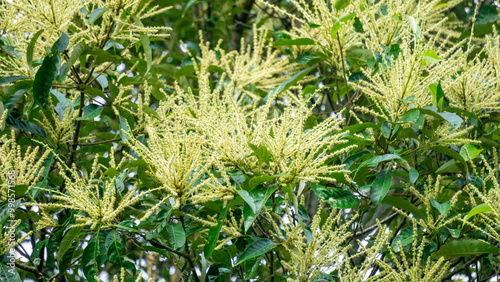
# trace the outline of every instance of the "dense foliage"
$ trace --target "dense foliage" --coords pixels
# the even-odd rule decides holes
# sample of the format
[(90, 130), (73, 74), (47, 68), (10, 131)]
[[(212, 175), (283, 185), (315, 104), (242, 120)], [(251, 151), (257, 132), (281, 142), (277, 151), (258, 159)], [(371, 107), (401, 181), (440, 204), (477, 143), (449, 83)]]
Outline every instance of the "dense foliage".
[(285, 281), (489, 281), (497, 276), (500, 265), (500, 169), (498, 153), (500, 138), (500, 9), (497, 1), (447, 0), (233, 0), (159, 0), (0, 0), (0, 221), (4, 229), (0, 235), (0, 275), (7, 281)]

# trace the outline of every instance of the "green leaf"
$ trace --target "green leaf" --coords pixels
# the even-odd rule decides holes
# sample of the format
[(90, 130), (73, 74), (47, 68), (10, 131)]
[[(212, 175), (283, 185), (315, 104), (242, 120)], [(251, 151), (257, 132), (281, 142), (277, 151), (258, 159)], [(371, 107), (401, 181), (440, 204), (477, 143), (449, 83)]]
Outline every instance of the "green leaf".
[(338, 11), (342, 10), (348, 6), (350, 5), (349, 0), (337, 0), (335, 3), (335, 9)]
[(76, 62), (83, 53), (85, 50), (87, 46), (86, 45), (84, 42), (80, 42), (75, 46), (73, 47), (73, 51), (68, 61), (67, 62), (67, 66), (65, 70), (64, 69), (64, 74), (61, 76), (65, 77), (67, 73)]
[(413, 214), (413, 215), (418, 217), (422, 219), (426, 219), (424, 213), (417, 208), (417, 207), (407, 200), (400, 197), (392, 196), (385, 196), (381, 203), (388, 204), (392, 206), (400, 208)]
[(253, 213), (257, 213), (257, 208), (255, 202), (255, 201), (251, 195), (250, 195), (248, 191), (244, 190), (237, 190), (237, 192), (249, 206), (252, 209)]
[[(244, 207), (243, 211), (245, 218), (244, 224), (244, 228), (245, 232), (250, 228), (258, 214), (259, 215), (260, 211), (269, 199), (272, 194), (276, 191), (277, 187), (278, 186), (274, 185), (268, 188), (258, 187), (254, 188), (248, 192), (248, 196), (253, 200), (247, 199), (252, 203), (248, 203)], [(251, 205), (255, 205), (252, 209)]]
[(62, 32), (61, 35), (61, 37), (56, 41), (52, 47), (52, 52), (54, 52), (56, 50), (60, 53), (64, 52), (66, 49), (69, 43), (69, 37), (66, 33)]
[(277, 244), (270, 240), (266, 238), (259, 238), (248, 246), (238, 259), (237, 263), (234, 265), (237, 266), (246, 261), (260, 256), (275, 248)]
[(175, 73), (175, 77), (178, 78), (195, 72), (195, 69), (193, 65), (189, 65), (184, 67), (183, 67), (176, 71)]
[(373, 181), (370, 193), (370, 196), (372, 200), (376, 205), (380, 203), (384, 198), (389, 190), (391, 186), (392, 180), (392, 170), (388, 168), (387, 168), (383, 170), (377, 175), (377, 178)]
[(408, 16), (409, 23), (415, 37), (418, 38), (420, 33), (420, 27), (419, 27), (417, 22), (414, 17), (410, 16)]
[(91, 104), (86, 106), (83, 108), (83, 116), (78, 118), (75, 119), (77, 120), (92, 120), (96, 117), (99, 116), (103, 109), (103, 107), (95, 104)]
[(436, 146), (431, 148), (431, 150), (433, 150), (437, 152), (442, 153), (453, 158), (454, 159), (459, 162), (460, 168), (465, 172), (469, 171), (468, 170), (468, 165), (464, 158), (458, 153), (451, 149), (446, 147), (440, 146)]
[(53, 82), (58, 75), (60, 59), (60, 55), (58, 53), (54, 55), (47, 55), (43, 61), (42, 66), (38, 70), (35, 76), (33, 84), (33, 92), (35, 101), (40, 107), (45, 108), (48, 98), (49, 93)]
[(169, 240), (171, 245), (173, 249), (178, 249), (184, 246), (186, 239), (186, 235), (184, 230), (181, 224), (177, 223), (178, 224), (171, 224), (167, 225), (167, 229), (169, 236)]
[(331, 29), (331, 34), (334, 39), (337, 39), (337, 36), (338, 32), (340, 29), (342, 25), (343, 24), (339, 21), (336, 21), (333, 25)]
[(33, 53), (36, 42), (38, 38), (44, 31), (45, 30), (40, 30), (36, 33), (35, 33), (30, 42), (27, 48), (27, 52), (26, 55), (28, 67), (32, 70), (33, 69), (32, 65), (33, 57)]
[(327, 201), (333, 209), (334, 208), (345, 209), (349, 209), (354, 208), (358, 206), (360, 202), (360, 199), (349, 191), (337, 188), (335, 188), (330, 190), (330, 196), (327, 200)]
[(25, 195), (27, 190), (28, 190), (29, 186), (24, 184), (19, 184), (21, 185), (17, 185), (13, 188), (15, 192), (15, 198), (21, 198)]
[(351, 134), (354, 134), (362, 131), (368, 128), (378, 129), (378, 126), (375, 124), (370, 122), (366, 122), (366, 123), (357, 124), (349, 126), (339, 131), (339, 133), (348, 132)]
[(493, 211), (491, 207), (489, 205), (485, 204), (481, 204), (475, 207), (470, 211), (469, 212), (464, 219), (466, 221), (478, 214), (486, 212), (491, 212)]
[(432, 104), (440, 110), (442, 109), (442, 105), (444, 100), (444, 92), (441, 85), (441, 83), (440, 81), (437, 85), (435, 84), (428, 85), (431, 92), (433, 98), (432, 100)]
[(331, 189), (321, 185), (314, 183), (310, 183), (311, 187), (314, 193), (321, 199), (325, 200), (329, 203), (332, 208), (346, 209), (353, 208), (359, 205), (360, 201), (358, 197), (354, 195), (349, 191), (337, 188), (333, 188)]
[(9, 83), (19, 80), (23, 79), (27, 79), (31, 77), (28, 76), (10, 76), (6, 77), (0, 78), (0, 85), (8, 84)]
[(479, 155), (483, 150), (475, 147), (474, 145), (470, 144), (466, 144), (461, 147), (460, 155), (467, 161), (471, 161)]
[(406, 164), (406, 160), (405, 160), (399, 156), (394, 154), (384, 154), (386, 155), (376, 156), (371, 158), (361, 164), (360, 167), (365, 166), (374, 167), (378, 165), (379, 163), (390, 160), (401, 160), (405, 162)]
[(259, 185), (274, 179), (281, 176), (281, 175), (268, 176), (266, 175), (262, 175), (260, 176), (256, 176), (251, 178), (249, 182), (249, 186), (251, 190)]
[(103, 16), (104, 13), (106, 12), (107, 8), (96, 8), (90, 13), (88, 22), (92, 25), (96, 20)]
[(274, 46), (292, 46), (311, 45), (315, 45), (315, 41), (311, 39), (307, 38), (289, 39), (285, 39), (281, 38), (274, 43)]
[(409, 177), (410, 183), (411, 185), (415, 184), (415, 183), (418, 179), (419, 175), (418, 171), (412, 167), (411, 169), (410, 167), (409, 173)]
[[(141, 32), (140, 35), (141, 42), (144, 49), (145, 56), (147, 63), (147, 69), (146, 74), (150, 71), (152, 63), (152, 50), (150, 45), (150, 41), (146, 33)], [(132, 18), (137, 25), (141, 27), (144, 27), (142, 23), (139, 18), (134, 15), (131, 15)]]
[(339, 21), (345, 23), (356, 16), (356, 13), (351, 13), (346, 15), (345, 15), (339, 18)]
[(60, 244), (59, 249), (57, 253), (57, 260), (59, 264), (64, 255), (68, 250), (80, 233), (83, 230), (84, 226), (77, 226), (79, 227), (74, 227), (69, 230), (63, 238)]
[(441, 215), (445, 215), (447, 213), (451, 206), (451, 202), (449, 201), (443, 203), (439, 203), (435, 200), (431, 198), (431, 202), (434, 207), (438, 210)]
[(415, 123), (418, 119), (420, 115), (420, 111), (417, 109), (412, 109), (405, 114), (402, 119), (402, 122), (409, 123)]
[(447, 112), (440, 112), (438, 114), (451, 124), (453, 127), (458, 128), (462, 125), (463, 121), (463, 119), (459, 116), (453, 113)]
[(315, 67), (314, 66), (305, 69), (297, 73), (285, 81), (280, 84), (280, 85), (275, 87), (271, 90), (269, 92), (265, 98), (264, 97), (264, 102), (267, 102), (269, 98), (273, 99), (278, 95), (283, 92), (285, 91), (300, 80)]
[(99, 268), (103, 255), (105, 259), (105, 254), (101, 253), (101, 249), (99, 240), (98, 233), (93, 235), (88, 244), (84, 250), (82, 256), (82, 265), (83, 271), (85, 276), (89, 282), (96, 282), (95, 278), (99, 272)]
[(227, 213), (228, 210), (231, 203), (228, 203), (224, 209), (219, 213), (219, 216), (217, 225), (211, 227), (208, 234), (208, 242), (205, 244), (204, 249), (204, 254), (205, 258), (209, 258), (214, 250), (217, 244), (219, 236), (220, 231), (225, 220)]
[(260, 164), (264, 164), (265, 163), (269, 165), (270, 161), (270, 155), (268, 149), (262, 144), (258, 146), (258, 147), (251, 143), (248, 143), (249, 146), (252, 150), (254, 155), (258, 158)]
[(428, 63), (436, 63), (442, 61), (443, 59), (438, 56), (434, 50), (428, 49), (423, 55), (422, 59)]
[[(19, 282), (24, 281), (20, 278), (19, 274), (15, 268), (16, 267), (11, 268), (10, 266), (4, 265), (3, 263), (1, 264), (0, 265), (0, 277), (2, 278), (2, 281), (15, 282)], [(7, 280), (3, 280), (3, 279), (5, 279)]]
[(459, 257), (479, 255), (492, 253), (496, 254), (500, 252), (500, 249), (493, 245), (478, 240), (472, 239), (465, 239), (463, 240), (455, 240), (443, 246), (437, 251), (431, 254), (431, 258), (438, 259), (442, 257), (446, 259), (450, 259)]
[(384, 121), (381, 126), (381, 131), (386, 138), (391, 137), (389, 136), (391, 133), (391, 125), (388, 123), (390, 122)]

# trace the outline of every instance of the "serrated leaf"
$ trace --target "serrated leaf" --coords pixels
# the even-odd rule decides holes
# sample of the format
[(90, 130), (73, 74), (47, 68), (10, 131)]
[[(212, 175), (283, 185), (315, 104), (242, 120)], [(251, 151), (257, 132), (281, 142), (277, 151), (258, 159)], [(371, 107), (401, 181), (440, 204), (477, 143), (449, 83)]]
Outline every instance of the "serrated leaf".
[(248, 246), (238, 259), (237, 263), (234, 265), (237, 266), (246, 261), (260, 256), (273, 249), (277, 246), (277, 244), (270, 240), (266, 238), (259, 238)]
[(494, 253), (496, 254), (500, 252), (499, 248), (493, 245), (478, 240), (472, 239), (465, 239), (463, 240), (454, 240), (447, 244), (442, 246), (439, 250), (431, 254), (431, 258), (438, 259), (442, 257), (446, 259), (450, 259), (459, 257), (470, 256), (485, 254)]
[(35, 101), (40, 107), (45, 108), (48, 98), (49, 93), (53, 82), (58, 75), (60, 59), (60, 55), (58, 53), (54, 55), (49, 55), (44, 58), (42, 65), (38, 70), (35, 76), (33, 84), (33, 92)]

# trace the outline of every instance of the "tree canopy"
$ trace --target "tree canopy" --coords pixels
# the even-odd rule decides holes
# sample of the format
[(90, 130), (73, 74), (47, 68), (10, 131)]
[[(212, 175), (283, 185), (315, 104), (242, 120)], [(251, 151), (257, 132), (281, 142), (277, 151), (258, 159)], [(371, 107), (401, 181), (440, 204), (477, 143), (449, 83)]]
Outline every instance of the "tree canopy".
[(500, 39), (500, 7), (497, 1), (479, 0), (289, 0), (106, 0), (0, 0), (0, 221), (4, 230), (0, 235), (1, 281), (406, 281), (496, 281), (500, 267)]

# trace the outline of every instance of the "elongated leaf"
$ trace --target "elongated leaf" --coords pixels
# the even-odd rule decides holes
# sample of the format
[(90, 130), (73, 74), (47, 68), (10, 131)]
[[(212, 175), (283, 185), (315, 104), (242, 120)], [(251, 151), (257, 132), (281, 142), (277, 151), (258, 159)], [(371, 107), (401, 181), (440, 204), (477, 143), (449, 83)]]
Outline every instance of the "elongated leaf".
[[(150, 41), (148, 37), (145, 33), (141, 32), (140, 35), (141, 42), (144, 49), (144, 51), (147, 63), (147, 69), (146, 73), (148, 73), (151, 68), (152, 62), (152, 50), (150, 45)], [(143, 25), (139, 18), (134, 15), (131, 16), (134, 20), (134, 21), (138, 26), (143, 27)]]
[(56, 41), (52, 47), (52, 52), (54, 52), (56, 50), (60, 53), (64, 52), (66, 49), (69, 43), (69, 37), (66, 33), (62, 32), (61, 35), (61, 37)]
[(337, 36), (338, 32), (340, 29), (342, 25), (343, 24), (339, 21), (336, 21), (333, 25), (331, 29), (331, 34), (334, 39), (337, 39)]
[(27, 59), (27, 63), (29, 68), (32, 69), (33, 53), (36, 42), (38, 38), (43, 32), (45, 30), (39, 30), (32, 38), (27, 48), (26, 59)]
[(418, 171), (412, 167), (411, 169), (410, 167), (409, 176), (410, 184), (415, 184), (415, 183), (418, 179), (419, 175)]
[(437, 251), (431, 254), (434, 259), (438, 259), (442, 257), (448, 259), (460, 257), (478, 255), (492, 253), (496, 254), (500, 252), (500, 249), (493, 245), (478, 240), (472, 239), (467, 239), (463, 240), (455, 240), (443, 246)]
[(370, 122), (366, 122), (368, 123), (357, 124), (349, 126), (341, 130), (339, 133), (348, 132), (352, 134), (354, 134), (362, 131), (368, 128), (378, 129), (378, 126), (375, 124)]
[(249, 186), (251, 190), (259, 185), (279, 177), (279, 175), (270, 176), (264, 175), (260, 175), (262, 176), (256, 176), (251, 178), (249, 182)]
[(412, 109), (406, 113), (402, 119), (402, 122), (409, 123), (413, 123), (417, 121), (420, 115), (420, 111), (417, 109)]
[(80, 226), (78, 227), (74, 227), (69, 230), (63, 238), (59, 247), (59, 251), (57, 253), (57, 260), (59, 264), (64, 255), (68, 250), (74, 241), (78, 236), (80, 234), (81, 230), (83, 230), (84, 226)]
[(49, 55), (45, 57), (41, 66), (36, 73), (35, 78), (33, 85), (33, 92), (35, 101), (40, 107), (45, 108), (48, 98), (49, 93), (53, 82), (58, 75), (60, 59), (60, 55), (58, 53), (54, 55)]
[(265, 103), (269, 98), (274, 99), (276, 96), (285, 91), (300, 80), (315, 67), (309, 67), (297, 73), (285, 81), (280, 84), (280, 85), (273, 88), (264, 99)]
[(185, 243), (186, 239), (186, 235), (184, 230), (181, 224), (169, 224), (168, 226), (167, 224), (167, 229), (171, 246), (175, 249), (181, 248)]
[(10, 76), (6, 77), (0, 78), (0, 85), (2, 85), (10, 83), (18, 80), (30, 78), (31, 77), (25, 76)]
[(92, 282), (96, 281), (95, 278), (99, 271), (100, 262), (102, 261), (102, 256), (106, 254), (101, 254), (100, 243), (97, 235), (93, 235), (91, 239), (86, 247), (83, 252), (82, 259), (82, 266), (84, 274), (88, 281)]
[(76, 62), (83, 53), (87, 47), (84, 42), (81, 42), (79, 43), (73, 47), (73, 51), (68, 61), (67, 62), (67, 66), (65, 70), (64, 69), (64, 74), (62, 74), (62, 77), (65, 77), (67, 73)]
[(434, 50), (428, 49), (423, 55), (423, 60), (424, 60), (428, 63), (436, 63), (442, 61), (443, 59), (438, 56)]
[(33, 81), (28, 80), (26, 81), (21, 81), (17, 83), (10, 87), (7, 91), (8, 98), (4, 101), (4, 104), (5, 108), (8, 112), (7, 117), (14, 108), (17, 102), (23, 95), (27, 90), (33, 86)]
[[(19, 282), (24, 281), (20, 278), (19, 274), (15, 268), (10, 268), (9, 266), (2, 264), (0, 264), (0, 278), (2, 278), (2, 279), (2, 281), (15, 282)], [(7, 279), (5, 280), (3, 280), (3, 279)]]
[(461, 126), (464, 120), (459, 116), (453, 113), (447, 112), (441, 112), (438, 114), (442, 117), (452, 125), (453, 127), (458, 128)]
[(208, 235), (208, 240), (204, 248), (204, 255), (207, 259), (208, 258), (210, 257), (217, 244), (219, 236), (220, 231), (225, 220), (227, 213), (228, 210), (231, 203), (228, 203), (226, 207), (220, 212), (217, 225), (210, 228)]
[(387, 168), (383, 170), (377, 175), (377, 178), (373, 181), (371, 190), (370, 195), (372, 200), (375, 204), (379, 204), (384, 198), (389, 190), (391, 186), (392, 178), (392, 170), (388, 168)]
[(385, 196), (381, 203), (392, 205), (392, 206), (400, 208), (413, 214), (413, 215), (418, 217), (422, 219), (426, 219), (424, 213), (417, 208), (417, 207), (407, 200), (400, 197), (390, 196)]
[(434, 207), (438, 210), (441, 215), (445, 215), (450, 208), (451, 206), (451, 202), (449, 201), (442, 203), (440, 203), (435, 200), (431, 198), (431, 202)]
[(92, 25), (95, 21), (101, 17), (106, 12), (107, 8), (96, 8), (90, 13), (88, 22)]
[(237, 266), (242, 263), (253, 258), (259, 257), (260, 256), (271, 250), (277, 246), (277, 244), (270, 240), (266, 238), (259, 238), (248, 246), (238, 259), (238, 260), (235, 266)]
[(284, 39), (282, 38), (280, 39), (274, 43), (274, 46), (291, 46), (296, 45), (294, 46), (307, 45), (315, 45), (315, 41), (311, 39), (307, 38), (291, 39)]
[(481, 213), (487, 212), (491, 212), (493, 211), (491, 207), (489, 205), (485, 204), (481, 204), (475, 207), (470, 211), (469, 212), (464, 219), (465, 220), (467, 221), (468, 220), (474, 216)]
[(78, 120), (92, 120), (96, 117), (102, 112), (103, 108), (104, 107), (95, 104), (91, 104), (86, 106), (83, 108), (83, 117), (80, 117), (76, 119)]
[(251, 195), (245, 190), (237, 190), (237, 192), (249, 206), (252, 210), (254, 214), (255, 213), (257, 212), (257, 208), (255, 202), (255, 201)]

